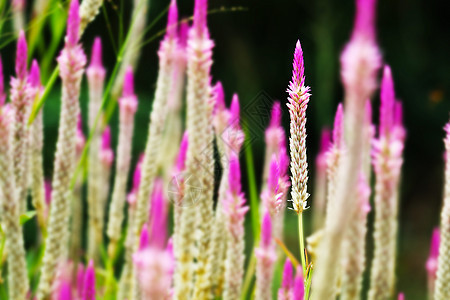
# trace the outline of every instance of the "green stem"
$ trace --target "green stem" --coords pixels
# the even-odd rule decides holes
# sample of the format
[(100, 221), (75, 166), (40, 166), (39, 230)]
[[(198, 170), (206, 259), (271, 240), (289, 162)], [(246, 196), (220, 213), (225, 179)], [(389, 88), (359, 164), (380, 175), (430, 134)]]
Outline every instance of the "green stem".
[(303, 271), (304, 279), (306, 276), (306, 264), (305, 253), (304, 248), (305, 250), (304, 244), (303, 221), (303, 217), (302, 219), (303, 214), (301, 211), (298, 215), (298, 224), (299, 234), (300, 254)]

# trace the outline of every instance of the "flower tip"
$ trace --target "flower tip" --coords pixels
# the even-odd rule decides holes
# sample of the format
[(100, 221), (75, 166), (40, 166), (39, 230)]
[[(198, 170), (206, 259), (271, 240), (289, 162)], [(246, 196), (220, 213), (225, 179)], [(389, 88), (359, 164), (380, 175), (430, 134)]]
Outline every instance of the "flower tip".
[(107, 126), (104, 130), (102, 134), (102, 149), (105, 150), (109, 150), (111, 147), (111, 131), (110, 126)]
[(230, 125), (236, 124), (235, 125), (237, 126), (239, 122), (240, 118), (240, 114), (239, 99), (237, 94), (234, 94), (232, 100), (230, 107)]
[(394, 86), (391, 69), (388, 65), (385, 65), (383, 72), (383, 74), (380, 91), (380, 98), (381, 102), (380, 107), (380, 133), (385, 134), (389, 132), (394, 124), (395, 95)]
[(329, 149), (331, 141), (331, 132), (329, 128), (323, 128), (321, 134), (320, 146), (319, 151), (320, 154), (326, 153)]
[(134, 79), (133, 70), (131, 66), (128, 66), (125, 73), (124, 77), (123, 88), (123, 97), (130, 97), (134, 95)]
[(402, 292), (398, 294), (398, 300), (405, 300), (404, 292), (403, 294)]
[(194, 12), (193, 23), (193, 27), (195, 28), (196, 32), (199, 36), (203, 35), (205, 31), (207, 31), (206, 21), (207, 9), (207, 0), (195, 0)]
[(293, 267), (291, 261), (287, 257), (286, 259), (283, 270), (282, 285), (283, 289), (288, 290), (292, 288), (293, 286)]
[(94, 263), (92, 259), (91, 259), (85, 272), (84, 283), (82, 297), (82, 299), (87, 299), (85, 300), (91, 299), (95, 299), (95, 272)]
[(294, 53), (293, 65), (292, 78), (289, 89), (291, 94), (292, 93), (296, 94), (304, 84), (304, 69), (303, 52), (301, 46), (300, 40), (297, 40), (296, 47)]
[(100, 37), (96, 37), (93, 44), (91, 52), (91, 60), (90, 65), (91, 67), (95, 67), (102, 68), (102, 44), (101, 39)]
[(79, 38), (80, 23), (79, 8), (79, 4), (78, 0), (72, 0), (70, 4), (68, 15), (67, 24), (67, 28), (66, 43), (71, 47), (75, 46), (78, 42)]
[(358, 35), (364, 37), (368, 39), (373, 39), (375, 34), (374, 21), (375, 23), (375, 10), (376, 0), (356, 0), (356, 7), (355, 26), (353, 32), (354, 35)]
[(25, 31), (21, 30), (18, 37), (16, 55), (16, 63), (15, 70), (17, 78), (24, 80), (27, 75), (27, 44), (24, 32)]
[(33, 60), (30, 71), (29, 80), (29, 82), (32, 87), (40, 87), (41, 83), (40, 82), (40, 71), (39, 66), (37, 60)]
[(281, 119), (282, 113), (281, 106), (279, 101), (275, 101), (272, 108), (271, 113), (271, 117), (269, 127), (280, 127), (281, 125)]
[(171, 39), (175, 38), (177, 33), (178, 14), (178, 10), (176, 0), (171, 0), (171, 3), (169, 8), (167, 25), (166, 36)]

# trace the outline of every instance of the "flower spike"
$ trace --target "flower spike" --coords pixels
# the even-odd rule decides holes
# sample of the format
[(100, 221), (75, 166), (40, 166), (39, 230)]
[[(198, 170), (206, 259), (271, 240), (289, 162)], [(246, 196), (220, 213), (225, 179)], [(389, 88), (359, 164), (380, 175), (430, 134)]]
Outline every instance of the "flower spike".
[(84, 283), (83, 291), (82, 296), (82, 300), (94, 300), (96, 299), (95, 292), (96, 294), (95, 285), (95, 271), (93, 261), (91, 260), (85, 272)]
[(40, 71), (39, 66), (37, 60), (33, 60), (28, 80), (32, 87), (37, 88), (38, 88), (41, 86), (40, 75)]
[(92, 48), (91, 55), (90, 67), (103, 68), (102, 59), (102, 44), (101, 39), (100, 37), (96, 37), (93, 44)]
[(387, 64), (384, 68), (380, 94), (381, 101), (380, 112), (380, 135), (389, 135), (390, 131), (391, 131), (394, 124), (394, 118), (395, 110), (394, 112), (395, 102), (394, 85), (391, 70)]
[(207, 33), (208, 31), (206, 23), (207, 11), (207, 0), (195, 0), (193, 27), (195, 28), (197, 36), (202, 36), (202, 35)]

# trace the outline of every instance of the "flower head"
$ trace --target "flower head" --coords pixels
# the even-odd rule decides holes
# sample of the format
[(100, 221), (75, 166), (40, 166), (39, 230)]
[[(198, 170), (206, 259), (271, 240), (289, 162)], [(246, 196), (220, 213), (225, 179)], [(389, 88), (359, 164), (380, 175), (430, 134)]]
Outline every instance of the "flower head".
[(291, 261), (287, 258), (284, 265), (281, 286), (278, 292), (278, 299), (281, 300), (288, 300), (292, 299), (293, 288), (294, 284), (293, 273), (293, 267)]
[(41, 86), (40, 75), (40, 71), (39, 66), (37, 60), (33, 60), (32, 63), (28, 80), (30, 84), (33, 88), (40, 88)]
[(208, 33), (208, 30), (206, 22), (207, 12), (207, 0), (195, 0), (194, 13), (193, 26), (198, 37), (199, 36), (203, 36), (203, 35)]
[(164, 197), (163, 181), (160, 177), (155, 180), (154, 187), (151, 201), (150, 212), (150, 246), (162, 249), (166, 246), (167, 238), (167, 214), (168, 214), (165, 196)]
[(305, 293), (304, 286), (303, 272), (300, 265), (298, 269), (297, 267), (296, 276), (294, 280), (294, 291), (293, 295), (294, 295), (293, 299), (296, 300), (304, 300), (304, 291)]
[(148, 228), (146, 224), (142, 227), (142, 228), (141, 232), (139, 245), (139, 249), (144, 249), (149, 246), (149, 237)]
[(70, 282), (64, 280), (60, 283), (59, 288), (58, 296), (58, 300), (72, 300), (72, 294), (71, 289)]
[(96, 37), (93, 44), (91, 52), (91, 58), (89, 67), (87, 69), (87, 76), (91, 78), (98, 78), (102, 82), (105, 76), (105, 70), (103, 66), (102, 59), (102, 44), (101, 39), (100, 37)]

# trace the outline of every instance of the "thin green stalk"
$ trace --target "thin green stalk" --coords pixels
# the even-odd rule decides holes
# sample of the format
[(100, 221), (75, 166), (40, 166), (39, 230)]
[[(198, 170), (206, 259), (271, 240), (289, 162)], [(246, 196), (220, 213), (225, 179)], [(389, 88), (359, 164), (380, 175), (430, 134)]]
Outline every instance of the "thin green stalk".
[(306, 278), (306, 264), (305, 253), (304, 249), (305, 249), (304, 245), (303, 218), (303, 213), (299, 213), (298, 216), (298, 224), (299, 234), (300, 254), (301, 260), (304, 278)]
[(252, 285), (253, 280), (253, 276), (255, 272), (256, 268), (256, 259), (254, 251), (252, 249), (250, 259), (248, 267), (247, 267), (245, 276), (242, 289), (241, 300), (245, 300), (248, 298), (248, 294)]

